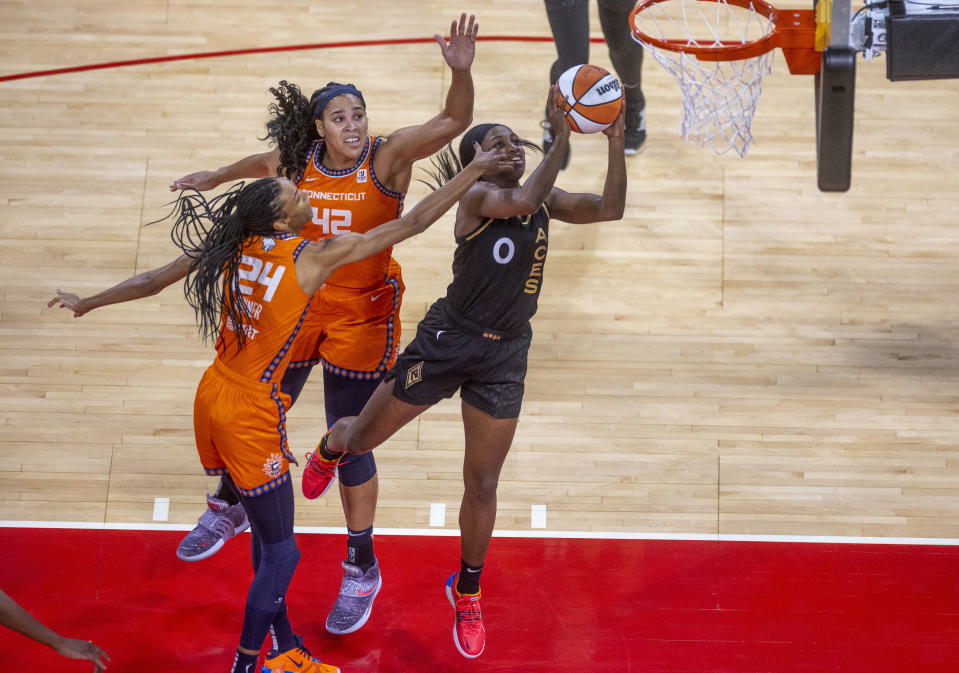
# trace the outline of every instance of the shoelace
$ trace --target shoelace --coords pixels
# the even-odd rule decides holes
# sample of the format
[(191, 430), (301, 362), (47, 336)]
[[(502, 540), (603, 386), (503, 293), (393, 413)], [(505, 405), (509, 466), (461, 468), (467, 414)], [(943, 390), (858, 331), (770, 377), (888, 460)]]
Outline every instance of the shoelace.
[(465, 599), (461, 598), (457, 601), (456, 612), (457, 622), (462, 623), (468, 627), (477, 628), (481, 623), (482, 619), (482, 615), (478, 600)]
[[(302, 660), (301, 665), (305, 664), (309, 664), (308, 669), (313, 671), (312, 666), (314, 659), (309, 650), (304, 646), (300, 646), (291, 651), (287, 651), (285, 655), (287, 659), (291, 659), (294, 657)], [(294, 663), (295, 659), (293, 659)]]
[(306, 469), (309, 469), (323, 476), (331, 477), (335, 477), (335, 471), (339, 461), (328, 461), (322, 458), (318, 451), (313, 451), (305, 454), (307, 461)]

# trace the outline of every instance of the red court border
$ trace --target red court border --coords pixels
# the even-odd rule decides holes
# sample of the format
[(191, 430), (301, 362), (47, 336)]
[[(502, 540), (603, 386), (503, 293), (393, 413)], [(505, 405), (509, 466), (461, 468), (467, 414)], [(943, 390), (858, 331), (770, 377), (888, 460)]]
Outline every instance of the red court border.
[[(0, 76), (0, 82), (104, 69), (177, 61), (267, 53), (356, 47), (389, 46), (435, 42), (434, 38), (400, 38), (392, 39), (332, 42), (281, 46), (251, 48), (209, 52), (204, 52), (118, 61), (84, 65)], [(476, 41), (507, 42), (553, 42), (553, 37), (531, 36), (478, 36)], [(602, 38), (590, 38), (590, 43), (604, 43)]]

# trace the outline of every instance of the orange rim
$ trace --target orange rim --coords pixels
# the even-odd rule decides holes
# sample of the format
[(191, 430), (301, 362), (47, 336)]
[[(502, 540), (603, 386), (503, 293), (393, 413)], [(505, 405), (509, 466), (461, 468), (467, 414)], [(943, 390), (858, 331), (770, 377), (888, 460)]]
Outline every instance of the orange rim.
[[(813, 51), (815, 28), (814, 14), (812, 10), (778, 10), (763, 0), (725, 0), (727, 4), (751, 10), (771, 21), (774, 30), (761, 38), (747, 42), (722, 42), (717, 45), (690, 45), (686, 39), (657, 39), (637, 28), (635, 17), (644, 10), (669, 0), (644, 0), (630, 12), (629, 21), (634, 36), (641, 41), (665, 50), (691, 54), (704, 61), (730, 61), (757, 57), (778, 47)], [(696, 0), (702, 2), (716, 2), (719, 0)]]

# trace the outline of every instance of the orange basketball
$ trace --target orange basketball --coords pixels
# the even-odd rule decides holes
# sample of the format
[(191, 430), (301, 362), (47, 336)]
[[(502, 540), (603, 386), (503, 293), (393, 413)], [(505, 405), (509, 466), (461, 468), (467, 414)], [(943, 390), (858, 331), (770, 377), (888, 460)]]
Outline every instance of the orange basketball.
[(568, 118), (571, 130), (586, 134), (602, 131), (616, 120), (623, 105), (622, 90), (619, 82), (606, 70), (598, 66), (583, 64), (569, 69), (559, 77), (559, 105)]

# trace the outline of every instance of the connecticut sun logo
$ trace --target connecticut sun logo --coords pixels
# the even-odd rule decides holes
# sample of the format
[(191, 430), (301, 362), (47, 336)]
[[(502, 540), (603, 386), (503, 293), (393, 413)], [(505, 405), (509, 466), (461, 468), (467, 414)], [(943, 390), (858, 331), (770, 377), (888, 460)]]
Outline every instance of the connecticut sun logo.
[(268, 476), (272, 478), (276, 478), (282, 473), (283, 463), (283, 457), (281, 454), (273, 453), (266, 461), (263, 466), (263, 472)]

